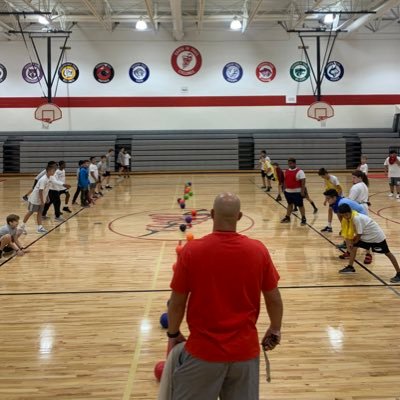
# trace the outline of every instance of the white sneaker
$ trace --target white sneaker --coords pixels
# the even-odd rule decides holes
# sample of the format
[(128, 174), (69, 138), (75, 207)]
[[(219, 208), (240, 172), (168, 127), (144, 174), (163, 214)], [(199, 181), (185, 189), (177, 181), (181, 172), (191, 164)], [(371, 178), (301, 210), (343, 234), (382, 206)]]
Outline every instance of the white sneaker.
[(389, 193), (388, 196), (389, 197), (393, 197), (395, 195), (393, 193)]
[(400, 199), (400, 194), (397, 194), (396, 197), (396, 199)]
[(37, 233), (47, 233), (48, 231), (42, 226), (38, 228), (37, 229)]

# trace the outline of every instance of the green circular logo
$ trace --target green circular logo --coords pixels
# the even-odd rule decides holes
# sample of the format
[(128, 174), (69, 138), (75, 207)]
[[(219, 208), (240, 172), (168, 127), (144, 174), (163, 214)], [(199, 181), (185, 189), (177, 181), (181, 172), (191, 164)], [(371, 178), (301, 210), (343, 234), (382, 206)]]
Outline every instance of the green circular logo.
[(307, 63), (306, 63), (302, 61), (298, 61), (293, 64), (290, 68), (290, 74), (292, 79), (298, 82), (302, 82), (308, 79), (310, 75), (310, 69)]

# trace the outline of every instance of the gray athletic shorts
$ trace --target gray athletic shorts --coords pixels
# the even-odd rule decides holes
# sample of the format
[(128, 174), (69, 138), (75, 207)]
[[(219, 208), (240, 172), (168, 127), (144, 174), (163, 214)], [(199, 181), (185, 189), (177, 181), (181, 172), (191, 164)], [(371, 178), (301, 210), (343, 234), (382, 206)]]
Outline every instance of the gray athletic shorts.
[(391, 177), (393, 178), (389, 178), (389, 185), (394, 186), (400, 186), (400, 177)]
[(194, 357), (183, 349), (176, 367), (173, 373), (173, 393), (172, 400), (217, 400), (218, 396), (222, 400), (259, 400), (259, 357), (247, 361), (239, 362), (229, 362), (225, 363), (217, 362), (207, 362)]
[(28, 211), (33, 212), (38, 212), (42, 210), (43, 206), (41, 205), (33, 204), (29, 202), (28, 203)]

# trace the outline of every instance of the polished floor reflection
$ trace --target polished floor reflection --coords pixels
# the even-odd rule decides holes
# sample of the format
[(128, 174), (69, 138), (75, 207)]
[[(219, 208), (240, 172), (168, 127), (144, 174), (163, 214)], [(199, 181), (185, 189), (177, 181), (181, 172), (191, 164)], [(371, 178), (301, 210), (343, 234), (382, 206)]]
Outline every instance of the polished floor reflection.
[[(58, 224), (51, 218), (43, 223), (51, 231), (43, 236), (36, 234), (34, 218), (28, 222), (28, 235), (21, 238), (31, 251), (23, 257), (2, 257), (0, 271), (0, 400), (49, 399), (124, 399), (155, 399), (158, 387), (153, 374), (154, 363), (165, 358), (166, 347), (165, 332), (159, 324), (160, 315), (165, 312), (177, 242), (186, 238), (178, 227), (193, 209), (198, 212), (190, 230), (197, 238), (210, 231), (212, 224), (208, 213), (215, 195), (222, 191), (233, 191), (240, 195), (244, 216), (238, 230), (267, 244), (280, 273), (285, 312), (282, 345), (270, 354), (272, 383), (265, 382), (265, 368), (261, 366), (261, 399), (300, 400), (400, 399), (398, 382), (400, 353), (398, 326), (400, 314), (400, 285), (388, 284), (395, 272), (386, 257), (377, 254), (371, 265), (363, 265), (361, 251), (356, 275), (343, 276), (336, 273), (345, 263), (339, 259), (335, 244), (340, 242), (338, 221), (334, 220), (333, 233), (323, 234), (319, 230), (326, 225), (327, 211), (323, 204), (323, 182), (316, 174), (308, 174), (308, 189), (319, 210), (316, 215), (306, 203), (308, 226), (302, 227), (295, 217), (288, 226), (279, 223), (285, 212), (283, 205), (274, 201), (276, 190), (269, 194), (261, 191), (259, 174), (160, 175), (135, 176), (119, 182), (92, 208), (82, 210), (75, 205), (66, 223)], [(371, 179), (371, 215), (384, 229), (392, 252), (400, 259), (400, 202), (387, 196), (388, 188), (385, 179)], [(20, 198), (31, 184), (31, 178), (6, 178), (0, 184), (0, 214), (3, 221), (9, 212), (23, 216), (27, 208)], [(185, 209), (180, 209), (177, 199), (183, 195), (184, 183), (192, 181), (194, 195), (187, 200)], [(351, 183), (351, 174), (338, 174), (347, 193)], [(263, 311), (260, 317), (260, 337), (267, 324), (267, 314)]]

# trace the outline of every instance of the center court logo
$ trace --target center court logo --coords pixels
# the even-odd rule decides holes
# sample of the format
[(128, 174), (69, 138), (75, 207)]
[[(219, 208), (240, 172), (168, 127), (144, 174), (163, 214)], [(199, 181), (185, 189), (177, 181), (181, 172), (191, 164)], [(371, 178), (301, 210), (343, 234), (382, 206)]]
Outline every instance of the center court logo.
[(200, 69), (202, 65), (202, 57), (200, 53), (197, 49), (193, 47), (188, 45), (184, 45), (176, 49), (173, 53), (171, 57), (171, 64), (176, 73), (182, 76), (191, 76), (197, 73)]

